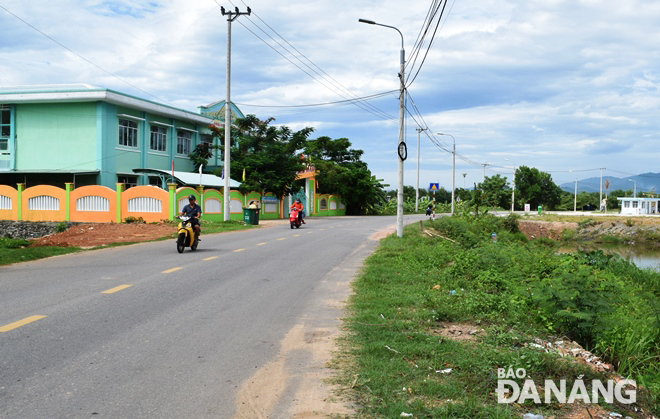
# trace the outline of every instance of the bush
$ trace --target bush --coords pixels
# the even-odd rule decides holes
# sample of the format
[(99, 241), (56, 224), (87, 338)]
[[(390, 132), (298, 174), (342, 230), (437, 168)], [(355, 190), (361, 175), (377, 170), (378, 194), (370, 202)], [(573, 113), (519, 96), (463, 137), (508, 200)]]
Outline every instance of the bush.
[(56, 231), (57, 233), (61, 233), (67, 230), (69, 226), (68, 225), (66, 222), (60, 222), (56, 227)]
[(129, 216), (124, 219), (124, 222), (128, 224), (134, 223), (139, 224), (146, 224), (146, 221), (141, 217), (137, 217)]
[(0, 238), (0, 248), (7, 249), (16, 249), (24, 247), (28, 247), (30, 245), (30, 241), (22, 239), (15, 239), (7, 237), (3, 237), (5, 238)]

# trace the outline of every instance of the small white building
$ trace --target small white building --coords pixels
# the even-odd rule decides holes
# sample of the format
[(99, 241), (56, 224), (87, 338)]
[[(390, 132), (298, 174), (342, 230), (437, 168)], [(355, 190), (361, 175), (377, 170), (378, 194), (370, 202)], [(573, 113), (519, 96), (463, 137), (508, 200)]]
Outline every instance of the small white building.
[(651, 198), (629, 197), (618, 197), (617, 200), (621, 202), (621, 210), (620, 214), (625, 215), (634, 215), (655, 214), (659, 214), (659, 206), (660, 198)]

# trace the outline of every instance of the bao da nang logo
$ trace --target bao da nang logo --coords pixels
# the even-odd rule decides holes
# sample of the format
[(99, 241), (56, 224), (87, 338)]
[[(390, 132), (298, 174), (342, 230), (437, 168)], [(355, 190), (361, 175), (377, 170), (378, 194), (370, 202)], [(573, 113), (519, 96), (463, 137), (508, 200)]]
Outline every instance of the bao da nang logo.
[(591, 391), (589, 391), (581, 375), (569, 387), (566, 380), (562, 379), (557, 382), (552, 380), (544, 380), (543, 394), (540, 395), (534, 381), (530, 379), (525, 379), (521, 388), (519, 384), (513, 378), (523, 379), (527, 377), (525, 369), (519, 368), (514, 371), (512, 367), (506, 369), (498, 367), (498, 384), (496, 392), (498, 396), (498, 403), (522, 403), (530, 399), (538, 404), (544, 403), (548, 404), (554, 401), (561, 403), (573, 403), (578, 400), (587, 404), (598, 403), (600, 396), (607, 404), (616, 401), (623, 404), (631, 404), (636, 402), (636, 381), (627, 379), (618, 381), (610, 380), (604, 382), (595, 379), (591, 381)]

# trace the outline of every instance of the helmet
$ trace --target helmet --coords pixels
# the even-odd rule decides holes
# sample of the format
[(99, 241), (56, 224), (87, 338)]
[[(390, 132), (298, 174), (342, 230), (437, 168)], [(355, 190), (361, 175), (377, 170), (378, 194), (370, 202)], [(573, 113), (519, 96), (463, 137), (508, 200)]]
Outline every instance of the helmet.
[(187, 198), (190, 200), (196, 200), (196, 199), (195, 195), (192, 195), (192, 194)]
[(300, 199), (296, 199), (295, 203), (296, 202), (297, 203), (301, 203), (301, 200)]

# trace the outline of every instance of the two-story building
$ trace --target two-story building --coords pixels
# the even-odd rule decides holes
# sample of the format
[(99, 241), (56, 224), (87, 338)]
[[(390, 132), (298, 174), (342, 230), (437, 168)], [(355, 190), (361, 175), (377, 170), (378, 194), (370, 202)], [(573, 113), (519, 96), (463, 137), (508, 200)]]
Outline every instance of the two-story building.
[[(75, 85), (24, 86), (0, 89), (0, 184), (13, 185), (21, 182), (27, 186), (42, 184), (62, 186), (67, 182), (73, 182), (75, 186), (102, 185), (113, 188), (117, 182), (129, 185), (162, 185), (171, 179), (165, 174), (173, 171), (190, 173), (195, 169), (189, 155), (200, 142), (216, 143), (207, 126), (214, 122), (214, 118), (108, 89), (81, 84)], [(212, 168), (222, 167), (222, 157), (215, 155), (209, 163)], [(225, 103), (209, 105), (210, 110), (218, 111)]]

